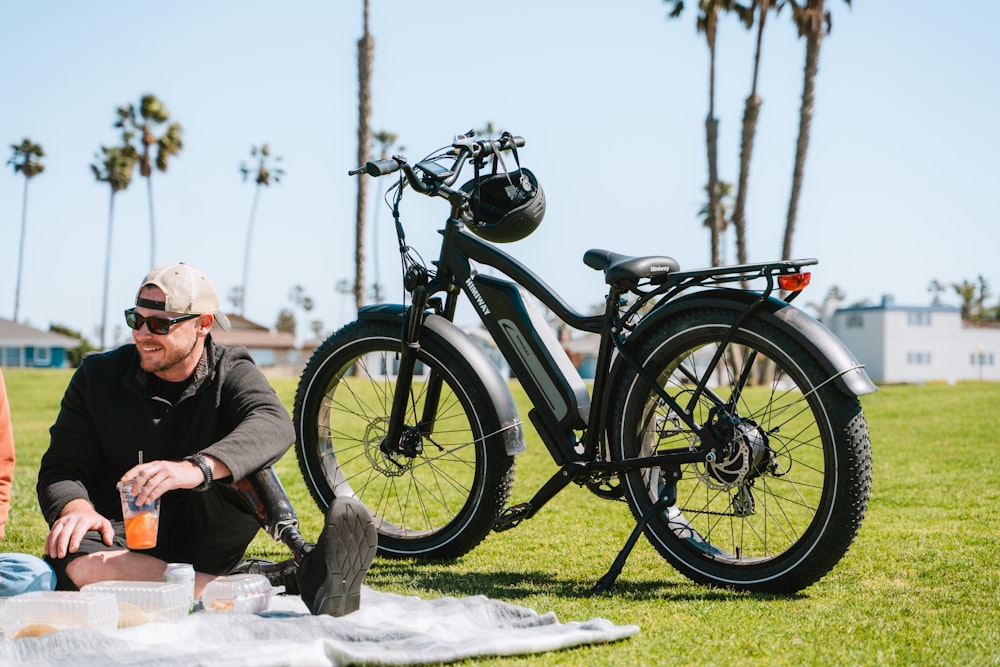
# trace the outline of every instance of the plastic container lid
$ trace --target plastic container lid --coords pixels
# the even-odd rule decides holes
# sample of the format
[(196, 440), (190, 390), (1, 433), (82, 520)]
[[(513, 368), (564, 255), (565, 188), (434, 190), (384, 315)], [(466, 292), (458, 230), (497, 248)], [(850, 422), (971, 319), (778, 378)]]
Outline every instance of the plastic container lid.
[(183, 583), (176, 583), (137, 581), (122, 581), (112, 580), (85, 585), (81, 590), (87, 592), (104, 592), (114, 594), (120, 611), (118, 627), (129, 627), (149, 622), (166, 621), (171, 622), (179, 620), (187, 615), (190, 605), (187, 585)]
[(53, 631), (73, 628), (100, 630), (112, 630), (118, 627), (119, 609), (115, 596), (107, 592), (61, 591), (35, 591), (8, 598), (0, 611), (5, 636), (10, 639), (42, 635)]
[(201, 598), (204, 610), (208, 612), (246, 612), (253, 613), (266, 610), (271, 596), (284, 591), (284, 586), (273, 587), (264, 575), (256, 574), (236, 574), (226, 576), (212, 581), (204, 587)]

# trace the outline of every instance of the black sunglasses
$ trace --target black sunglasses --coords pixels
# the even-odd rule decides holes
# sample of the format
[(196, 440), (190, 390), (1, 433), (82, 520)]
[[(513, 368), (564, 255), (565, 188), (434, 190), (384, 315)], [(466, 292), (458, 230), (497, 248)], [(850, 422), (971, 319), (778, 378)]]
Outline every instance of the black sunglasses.
[(197, 313), (193, 314), (189, 314), (174, 318), (152, 317), (146, 317), (136, 312), (134, 308), (124, 310), (126, 322), (131, 329), (138, 330), (145, 324), (150, 333), (158, 335), (167, 335), (173, 325), (188, 320), (201, 316)]

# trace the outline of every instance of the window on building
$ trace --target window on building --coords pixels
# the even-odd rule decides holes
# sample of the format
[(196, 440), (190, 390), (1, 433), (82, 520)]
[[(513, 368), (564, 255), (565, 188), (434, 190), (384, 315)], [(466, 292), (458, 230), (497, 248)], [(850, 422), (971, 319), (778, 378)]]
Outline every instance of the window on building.
[(852, 314), (847, 317), (846, 324), (846, 328), (863, 328), (863, 319), (862, 315), (858, 314)]
[(910, 326), (931, 326), (931, 313), (926, 311), (910, 311), (907, 315), (907, 324)]
[(32, 362), (34, 366), (45, 367), (51, 365), (51, 361), (50, 348), (46, 347), (37, 347), (33, 349), (33, 360)]
[(907, 352), (907, 364), (914, 365), (930, 365), (932, 362), (932, 356), (930, 352)]
[(995, 366), (995, 355), (991, 352), (975, 352), (970, 354), (970, 365), (975, 366)]
[(17, 347), (0, 347), (0, 367), (21, 367), (23, 364), (23, 348)]

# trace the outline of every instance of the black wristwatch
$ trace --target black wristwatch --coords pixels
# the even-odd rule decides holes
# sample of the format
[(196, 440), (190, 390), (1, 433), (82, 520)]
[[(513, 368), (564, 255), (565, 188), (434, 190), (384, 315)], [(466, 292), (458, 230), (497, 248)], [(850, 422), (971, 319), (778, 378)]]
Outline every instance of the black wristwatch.
[(185, 457), (183, 460), (196, 464), (201, 470), (204, 476), (204, 482), (200, 485), (192, 489), (200, 492), (206, 491), (211, 486), (213, 479), (212, 469), (210, 464), (204, 455), (198, 453), (193, 455)]

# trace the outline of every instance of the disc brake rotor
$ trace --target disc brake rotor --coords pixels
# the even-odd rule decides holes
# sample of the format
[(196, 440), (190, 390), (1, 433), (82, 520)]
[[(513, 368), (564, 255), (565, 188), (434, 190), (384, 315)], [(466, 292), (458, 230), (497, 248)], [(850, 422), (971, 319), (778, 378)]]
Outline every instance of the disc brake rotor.
[(693, 467), (700, 481), (710, 488), (717, 490), (727, 490), (742, 486), (747, 482), (773, 468), (775, 455), (769, 446), (767, 437), (752, 420), (743, 420), (733, 430), (734, 435), (728, 455), (697, 463)]
[(363, 441), (365, 455), (373, 469), (386, 476), (393, 477), (402, 476), (412, 469), (412, 459), (404, 456), (399, 456), (383, 451), (382, 445), (388, 428), (388, 418), (379, 418), (368, 423)]

